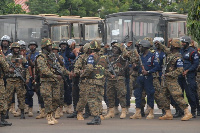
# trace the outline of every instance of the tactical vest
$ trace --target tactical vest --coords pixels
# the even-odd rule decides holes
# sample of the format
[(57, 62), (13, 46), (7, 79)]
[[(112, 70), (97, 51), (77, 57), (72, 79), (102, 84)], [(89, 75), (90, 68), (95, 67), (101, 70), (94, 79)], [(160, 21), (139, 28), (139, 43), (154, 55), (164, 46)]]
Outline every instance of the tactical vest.
[(94, 70), (93, 71), (89, 76), (90, 79), (104, 79), (105, 77), (105, 69), (107, 66), (106, 60), (106, 56), (99, 56), (96, 54), (92, 55), (94, 56)]
[(173, 71), (176, 69), (177, 69), (176, 66), (176, 62), (178, 59), (182, 59), (182, 55), (179, 53), (175, 53), (177, 54), (172, 54), (168, 56), (167, 57), (167, 63), (166, 61), (167, 64), (166, 73)]

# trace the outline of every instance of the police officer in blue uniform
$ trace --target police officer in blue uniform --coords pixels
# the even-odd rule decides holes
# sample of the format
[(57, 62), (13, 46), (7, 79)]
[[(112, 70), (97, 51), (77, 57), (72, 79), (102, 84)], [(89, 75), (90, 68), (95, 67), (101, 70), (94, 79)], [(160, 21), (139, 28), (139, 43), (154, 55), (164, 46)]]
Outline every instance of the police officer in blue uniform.
[(26, 56), (28, 63), (28, 69), (30, 74), (30, 78), (27, 80), (29, 80), (28, 85), (30, 89), (28, 90), (27, 91), (25, 99), (25, 102), (28, 106), (28, 116), (31, 117), (33, 116), (32, 107), (33, 109), (33, 97), (34, 93), (33, 86), (35, 83), (34, 84), (35, 78), (34, 80), (35, 76), (35, 72), (34, 70), (36, 57), (39, 55), (39, 52), (36, 51), (36, 49), (38, 46), (37, 42), (33, 40), (34, 41), (30, 41), (28, 46), (29, 50), (27, 53), (27, 56)]
[(159, 66), (158, 61), (154, 56), (154, 54), (149, 51), (149, 49), (151, 46), (150, 42), (146, 40), (141, 40), (143, 41), (139, 42), (139, 47), (141, 54), (140, 56), (139, 54), (139, 58), (141, 58), (140, 63), (139, 71), (139, 75), (136, 80), (137, 84), (137, 86), (134, 92), (135, 99), (136, 105), (136, 113), (132, 116), (129, 118), (134, 119), (140, 119), (141, 117), (141, 111), (142, 93), (143, 89), (145, 89), (147, 96), (147, 103), (150, 107), (150, 111), (148, 117), (147, 115), (146, 119), (153, 119), (154, 117), (153, 111), (154, 107), (154, 93), (155, 91), (153, 85), (153, 78), (152, 73), (156, 72), (158, 70)]
[(199, 57), (197, 51), (193, 48), (188, 46), (191, 42), (191, 38), (188, 36), (184, 36), (180, 38), (180, 39), (182, 43), (183, 49), (182, 47), (181, 53), (183, 57), (184, 64), (183, 65), (184, 71), (182, 75), (185, 77), (185, 81), (186, 83), (184, 88), (186, 93), (186, 95), (188, 99), (188, 101), (191, 107), (191, 112), (194, 119), (196, 116), (196, 109), (198, 104), (199, 104), (197, 92), (196, 75), (196, 71), (198, 67), (199, 63)]

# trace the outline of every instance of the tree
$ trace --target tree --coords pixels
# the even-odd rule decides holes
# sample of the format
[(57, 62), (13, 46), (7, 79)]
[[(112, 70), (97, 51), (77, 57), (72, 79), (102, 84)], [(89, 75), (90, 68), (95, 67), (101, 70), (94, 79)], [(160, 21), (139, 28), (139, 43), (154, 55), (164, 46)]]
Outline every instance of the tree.
[(10, 14), (24, 14), (25, 12), (21, 7), (21, 5), (17, 4), (16, 6), (13, 0), (1, 0), (0, 3), (0, 8), (1, 6), (0, 13), (1, 15)]
[(200, 43), (200, 22), (199, 24), (200, 20), (200, 1), (198, 0), (194, 0), (194, 2), (192, 6), (189, 11), (188, 16), (187, 22), (188, 32), (193, 38), (195, 40), (199, 43)]
[(58, 9), (59, 9), (59, 5), (55, 2), (58, 2), (54, 0), (30, 0), (25, 3), (29, 6), (30, 13), (29, 14), (37, 15), (40, 14), (52, 14), (57, 13)]

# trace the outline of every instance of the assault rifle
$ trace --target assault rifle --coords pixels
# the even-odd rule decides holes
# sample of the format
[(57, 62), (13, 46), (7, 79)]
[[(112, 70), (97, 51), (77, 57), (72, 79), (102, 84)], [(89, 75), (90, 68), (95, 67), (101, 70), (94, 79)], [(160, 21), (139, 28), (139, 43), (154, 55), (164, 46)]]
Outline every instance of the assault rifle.
[(67, 82), (66, 78), (61, 69), (60, 66), (59, 67), (56, 61), (57, 58), (56, 57), (55, 53), (51, 54), (50, 53), (49, 57), (52, 61), (52, 67), (55, 71), (57, 73), (61, 76), (64, 81), (64, 83), (68, 86), (69, 86)]
[(23, 82), (29, 91), (30, 90), (31, 90), (27, 84), (26, 85), (26, 81), (23, 77), (21, 73), (21, 70), (15, 66), (16, 65), (11, 62), (8, 62), (9, 65), (14, 68), (14, 72), (17, 78), (18, 76)]
[(110, 70), (114, 76), (117, 77), (117, 76), (110, 61), (109, 61), (108, 57), (106, 58), (108, 63), (109, 68), (109, 72)]

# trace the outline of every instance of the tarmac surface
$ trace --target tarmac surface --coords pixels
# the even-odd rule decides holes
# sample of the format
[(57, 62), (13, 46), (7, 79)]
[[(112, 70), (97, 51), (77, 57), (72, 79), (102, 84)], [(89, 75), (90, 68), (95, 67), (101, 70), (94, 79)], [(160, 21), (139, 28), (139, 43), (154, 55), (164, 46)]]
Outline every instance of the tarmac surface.
[[(28, 115), (26, 115), (26, 119), (24, 120), (19, 119), (19, 117), (14, 117), (10, 112), (10, 119), (7, 121), (12, 122), (13, 126), (4, 127), (0, 127), (0, 133), (200, 133), (200, 115), (196, 118), (194, 118), (189, 121), (183, 121), (179, 120), (182, 118), (176, 118), (172, 120), (159, 120), (158, 118), (162, 112), (159, 110), (155, 104), (155, 118), (151, 120), (146, 120), (144, 116), (142, 119), (137, 120), (129, 119), (130, 116), (135, 112), (135, 108), (134, 104), (135, 103), (131, 104), (131, 108), (129, 109), (129, 113), (126, 119), (119, 119), (119, 115), (118, 115), (114, 118), (102, 121), (101, 125), (86, 125), (86, 123), (92, 120), (92, 117), (88, 118), (83, 121), (79, 121), (75, 118), (66, 118), (67, 114), (64, 114), (63, 118), (58, 119), (59, 123), (55, 125), (49, 125), (47, 124), (47, 120), (45, 118), (41, 119), (36, 119), (34, 118), (38, 115), (37, 112), (38, 109), (37, 98), (35, 94), (34, 99), (34, 108), (33, 106), (34, 117), (28, 117)], [(104, 109), (106, 109), (106, 106), (103, 101)], [(172, 110), (173, 114), (175, 111), (173, 108)], [(120, 108), (119, 106), (119, 110), (121, 110)]]

